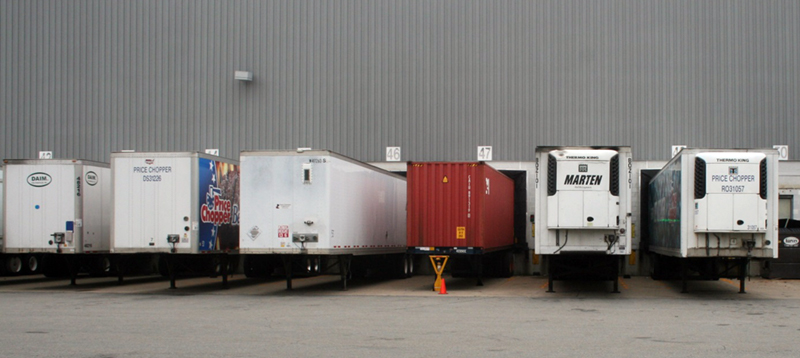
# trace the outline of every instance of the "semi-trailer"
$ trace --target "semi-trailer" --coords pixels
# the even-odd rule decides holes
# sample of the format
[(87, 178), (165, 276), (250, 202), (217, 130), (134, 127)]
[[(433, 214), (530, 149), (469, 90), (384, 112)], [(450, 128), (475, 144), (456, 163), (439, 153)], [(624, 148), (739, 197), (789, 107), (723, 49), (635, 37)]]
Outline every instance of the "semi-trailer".
[(175, 288), (176, 274), (187, 272), (221, 274), (225, 286), (228, 273), (236, 268), (238, 260), (239, 240), (239, 166), (238, 161), (198, 152), (112, 152), (111, 169), (113, 173), (113, 226), (111, 238), (113, 252), (118, 254), (120, 281), (128, 265), (152, 257), (157, 262), (159, 273), (170, 276), (170, 287)]
[(630, 147), (615, 146), (611, 147), (537, 147), (536, 152), (537, 171), (536, 176), (535, 219), (535, 253), (542, 256), (547, 267), (548, 291), (553, 293), (553, 281), (560, 280), (596, 278), (613, 281), (614, 292), (618, 292), (619, 270), (623, 257), (631, 254), (631, 176), (632, 160)]
[(245, 273), (255, 275), (260, 271), (270, 275), (273, 271), (273, 260), (282, 261), (287, 287), (291, 290), (294, 267), (302, 266), (304, 272), (319, 273), (338, 271), (340, 275), (342, 289), (346, 289), (349, 276), (371, 273), (400, 275), (404, 267), (406, 247), (406, 181), (403, 177), (328, 150), (301, 149), (289, 151), (244, 151), (240, 153), (242, 189), (242, 230), (239, 235), (241, 252), (245, 257)]
[[(3, 238), (4, 232), (3, 225), (4, 219), (3, 209), (4, 205), (3, 192), (4, 169), (2, 165), (0, 165), (0, 247), (3, 247)], [(7, 272), (6, 265), (6, 261), (0, 256), (0, 274)], [(20, 267), (22, 266), (20, 262)]]
[[(406, 271), (413, 271), (413, 256), (445, 256), (453, 260), (451, 272), (455, 276), (477, 276), (479, 286), (485, 273), (507, 277), (513, 274), (512, 250), (515, 242), (514, 227), (514, 181), (484, 162), (408, 162), (407, 166), (408, 196), (407, 245), (411, 259), (406, 265)], [(439, 274), (446, 268), (438, 267), (434, 269)]]
[(648, 250), (653, 254), (652, 275), (654, 279), (679, 278), (683, 281), (683, 291), (687, 292), (687, 279), (739, 278), (740, 292), (745, 293), (745, 279), (751, 259), (778, 258), (778, 152), (772, 149), (711, 149), (687, 148), (682, 150), (665, 165), (649, 183), (649, 237)]
[(108, 254), (110, 250), (110, 228), (111, 180), (109, 164), (77, 159), (22, 159), (18, 160), (5, 160), (3, 206), (4, 236), (2, 242), (3, 261), (6, 271), (13, 274), (24, 272), (34, 273), (41, 272), (48, 276), (58, 276), (69, 272), (73, 285), (78, 271), (82, 268), (96, 274), (109, 272), (111, 266)]

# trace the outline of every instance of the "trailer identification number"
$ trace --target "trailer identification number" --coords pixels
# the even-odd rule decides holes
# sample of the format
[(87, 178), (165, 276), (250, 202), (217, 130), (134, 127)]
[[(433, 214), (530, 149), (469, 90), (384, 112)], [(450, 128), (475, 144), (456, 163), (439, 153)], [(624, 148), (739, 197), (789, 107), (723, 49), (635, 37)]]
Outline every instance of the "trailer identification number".
[(721, 190), (725, 193), (743, 193), (746, 186), (742, 185), (722, 185)]
[(464, 239), (466, 238), (465, 231), (466, 233), (465, 227), (461, 226), (459, 226), (455, 229), (457, 229), (456, 236), (457, 239)]

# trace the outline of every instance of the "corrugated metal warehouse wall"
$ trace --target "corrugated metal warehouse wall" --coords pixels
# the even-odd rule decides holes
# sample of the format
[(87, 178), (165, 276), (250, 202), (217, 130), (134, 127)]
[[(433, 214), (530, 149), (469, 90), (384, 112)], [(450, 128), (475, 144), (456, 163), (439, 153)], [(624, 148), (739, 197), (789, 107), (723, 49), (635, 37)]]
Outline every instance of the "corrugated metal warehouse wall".
[[(219, 148), (223, 156), (236, 158), (241, 149), (327, 148), (364, 161), (383, 161), (385, 146), (402, 146), (404, 160), (475, 160), (477, 145), (493, 145), (495, 161), (532, 161), (536, 145), (632, 145), (635, 160), (666, 160), (673, 144), (707, 147), (770, 147), (774, 144), (790, 144), (790, 159), (800, 156), (800, 2), (796, 1), (415, 1), (0, 1), (0, 94), (2, 125), (2, 158), (32, 158), (41, 150), (53, 150), (56, 156), (108, 161), (110, 150), (131, 149), (142, 151), (177, 151)], [(234, 79), (234, 70), (251, 70), (255, 79), (249, 84)]]

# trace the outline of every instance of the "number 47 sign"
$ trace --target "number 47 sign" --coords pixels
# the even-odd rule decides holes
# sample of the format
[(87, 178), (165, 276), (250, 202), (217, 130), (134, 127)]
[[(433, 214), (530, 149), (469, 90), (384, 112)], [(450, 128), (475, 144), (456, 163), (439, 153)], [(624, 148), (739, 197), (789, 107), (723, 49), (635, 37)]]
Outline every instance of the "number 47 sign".
[(478, 146), (477, 149), (477, 159), (480, 161), (491, 161), (492, 159), (492, 146)]

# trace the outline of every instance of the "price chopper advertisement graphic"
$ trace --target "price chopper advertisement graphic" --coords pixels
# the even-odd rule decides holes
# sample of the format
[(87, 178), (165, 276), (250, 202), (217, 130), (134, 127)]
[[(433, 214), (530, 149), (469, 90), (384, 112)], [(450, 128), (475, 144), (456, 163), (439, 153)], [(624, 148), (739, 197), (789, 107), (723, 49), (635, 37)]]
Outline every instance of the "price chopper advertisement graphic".
[(240, 175), (239, 166), (222, 162), (199, 158), (199, 200), (202, 204), (200, 208), (199, 239), (199, 251), (226, 251), (239, 249), (239, 179)]

